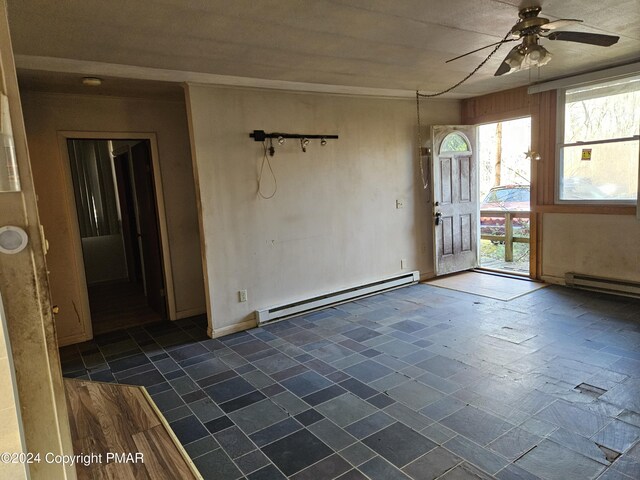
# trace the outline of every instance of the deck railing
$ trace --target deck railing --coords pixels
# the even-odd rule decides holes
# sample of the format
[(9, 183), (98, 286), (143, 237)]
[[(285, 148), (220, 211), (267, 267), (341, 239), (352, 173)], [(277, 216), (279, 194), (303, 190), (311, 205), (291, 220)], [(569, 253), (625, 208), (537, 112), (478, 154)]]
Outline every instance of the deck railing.
[(481, 233), (481, 239), (496, 242), (504, 242), (505, 248), (505, 262), (513, 262), (513, 243), (530, 243), (529, 236), (525, 237), (521, 236), (514, 236), (513, 220), (517, 218), (530, 218), (530, 212), (526, 211), (489, 210), (480, 210), (480, 218), (505, 218), (504, 226), (489, 225), (487, 224), (483, 225), (481, 220), (481, 229), (486, 228), (498, 229), (504, 227), (504, 235), (487, 234)]

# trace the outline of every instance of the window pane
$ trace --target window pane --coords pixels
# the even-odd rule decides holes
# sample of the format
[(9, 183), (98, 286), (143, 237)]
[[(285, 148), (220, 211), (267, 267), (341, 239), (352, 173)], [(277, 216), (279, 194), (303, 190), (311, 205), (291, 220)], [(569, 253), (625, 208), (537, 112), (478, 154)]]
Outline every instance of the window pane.
[[(560, 195), (560, 200), (634, 200), (637, 196), (638, 178), (639, 140), (615, 143), (584, 145), (568, 147), (563, 147), (562, 152), (563, 156)], [(582, 160), (583, 149), (591, 149), (591, 160)]]
[(565, 111), (565, 126), (564, 143), (571, 143), (618, 138), (626, 138), (636, 136), (640, 131), (640, 75), (590, 86), (575, 88), (566, 90)]
[(462, 135), (455, 133), (450, 133), (444, 140), (441, 145), (440, 152), (465, 152), (471, 150), (467, 143), (465, 139)]

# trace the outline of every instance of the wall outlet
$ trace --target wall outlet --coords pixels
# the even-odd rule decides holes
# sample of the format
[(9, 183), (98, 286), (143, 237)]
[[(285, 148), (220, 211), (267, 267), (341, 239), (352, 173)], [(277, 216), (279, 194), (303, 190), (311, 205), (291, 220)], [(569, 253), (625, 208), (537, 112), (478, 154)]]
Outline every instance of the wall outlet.
[(401, 269), (406, 269), (407, 267), (407, 260), (405, 259), (401, 259)]
[(396, 209), (400, 209), (404, 208), (404, 200), (402, 199), (397, 199), (396, 202)]
[(238, 291), (239, 302), (247, 302), (248, 299), (247, 290), (242, 290)]

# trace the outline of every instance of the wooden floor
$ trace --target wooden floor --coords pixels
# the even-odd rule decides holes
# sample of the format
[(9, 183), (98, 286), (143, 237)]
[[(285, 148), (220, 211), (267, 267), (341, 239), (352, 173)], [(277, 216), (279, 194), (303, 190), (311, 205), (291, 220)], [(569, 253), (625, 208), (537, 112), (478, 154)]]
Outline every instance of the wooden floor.
[(499, 300), (508, 301), (546, 286), (546, 284), (532, 281), (524, 278), (512, 278), (504, 276), (487, 273), (475, 272), (464, 272), (434, 279), (427, 282), (429, 284), (435, 286), (464, 292)]
[(94, 335), (100, 334), (131, 327), (161, 321), (161, 316), (148, 306), (142, 285), (126, 281), (102, 284), (92, 285), (88, 287), (93, 331)]
[[(78, 479), (111, 479), (126, 480), (165, 479), (169, 480), (182, 479), (202, 479), (191, 461), (142, 387), (94, 382), (71, 379), (65, 379), (66, 396), (69, 413), (74, 454), (102, 454), (102, 463), (95, 463), (89, 466), (76, 465)], [(144, 463), (106, 463), (107, 452), (118, 453), (144, 453)]]

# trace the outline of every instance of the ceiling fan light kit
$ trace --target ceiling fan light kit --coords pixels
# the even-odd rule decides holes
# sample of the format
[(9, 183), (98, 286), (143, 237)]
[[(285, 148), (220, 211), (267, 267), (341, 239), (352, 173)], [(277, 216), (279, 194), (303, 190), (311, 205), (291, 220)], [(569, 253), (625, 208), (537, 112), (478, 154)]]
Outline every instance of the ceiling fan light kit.
[(548, 63), (552, 59), (552, 54), (542, 46), (538, 44), (538, 39), (532, 35), (528, 35), (523, 39), (523, 43), (513, 48), (506, 57), (495, 75), (497, 76), (505, 74), (509, 74), (517, 71), (529, 69), (536, 66), (540, 67)]

